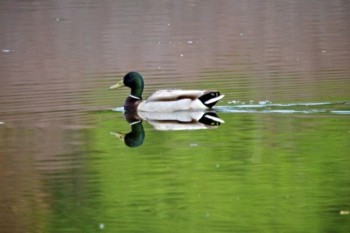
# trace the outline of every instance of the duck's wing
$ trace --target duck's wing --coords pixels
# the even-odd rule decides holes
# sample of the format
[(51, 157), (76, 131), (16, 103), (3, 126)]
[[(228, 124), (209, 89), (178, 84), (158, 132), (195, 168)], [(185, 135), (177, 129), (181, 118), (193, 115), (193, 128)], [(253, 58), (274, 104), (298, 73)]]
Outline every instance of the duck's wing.
[(147, 99), (147, 101), (175, 101), (181, 99), (189, 99), (194, 100), (198, 98), (204, 94), (208, 92), (209, 91), (203, 90), (181, 90), (173, 89), (169, 89), (167, 90), (159, 90), (155, 92), (150, 96)]
[(181, 98), (183, 99), (173, 100), (163, 100), (165, 99), (153, 101), (155, 100), (150, 100), (142, 101), (138, 106), (138, 112), (169, 112), (184, 111), (201, 110), (205, 110), (207, 107), (201, 103), (198, 99), (193, 100), (188, 98)]
[(154, 112), (170, 112), (179, 111), (200, 110), (204, 110), (213, 107), (218, 101), (225, 96), (216, 91), (198, 90), (159, 90), (152, 94), (146, 101), (142, 101), (139, 105), (138, 108), (139, 111)]

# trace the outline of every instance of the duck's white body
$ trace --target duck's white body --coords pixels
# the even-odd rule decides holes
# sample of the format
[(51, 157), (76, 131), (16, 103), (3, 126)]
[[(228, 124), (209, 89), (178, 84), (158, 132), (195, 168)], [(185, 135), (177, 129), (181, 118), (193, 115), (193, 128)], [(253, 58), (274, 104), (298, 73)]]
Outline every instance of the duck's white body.
[[(142, 120), (146, 121), (152, 125), (157, 130), (195, 130), (204, 129), (217, 128), (221, 123), (225, 122), (215, 115), (214, 116), (205, 111), (188, 111), (166, 112), (144, 112), (138, 111), (138, 115)], [(205, 124), (200, 120), (204, 117), (211, 121), (210, 124)]]
[[(209, 108), (201, 102), (198, 98), (205, 94), (209, 92), (205, 90), (158, 90), (145, 100), (139, 103), (138, 107), (138, 111), (151, 112), (164, 112), (185, 111), (189, 111), (204, 110)], [(221, 95), (215, 98), (211, 99), (210, 98), (210, 102), (216, 102), (224, 97), (224, 95)]]

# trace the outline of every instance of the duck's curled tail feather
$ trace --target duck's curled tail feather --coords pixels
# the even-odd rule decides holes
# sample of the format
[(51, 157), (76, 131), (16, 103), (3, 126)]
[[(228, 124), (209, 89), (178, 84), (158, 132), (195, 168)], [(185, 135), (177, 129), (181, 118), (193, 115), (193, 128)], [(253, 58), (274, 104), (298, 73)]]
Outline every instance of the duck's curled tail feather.
[(203, 104), (209, 108), (212, 108), (218, 101), (224, 97), (224, 95), (220, 95), (220, 92), (216, 91), (212, 91), (203, 95), (198, 98)]

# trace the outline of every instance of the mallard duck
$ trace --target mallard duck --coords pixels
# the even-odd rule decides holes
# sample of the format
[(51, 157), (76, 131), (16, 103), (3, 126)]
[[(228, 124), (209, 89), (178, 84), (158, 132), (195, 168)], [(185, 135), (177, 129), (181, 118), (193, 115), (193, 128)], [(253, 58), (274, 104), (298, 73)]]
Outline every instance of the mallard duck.
[(142, 145), (145, 138), (145, 132), (142, 123), (144, 121), (146, 121), (153, 126), (155, 130), (165, 131), (182, 130), (194, 130), (213, 129), (218, 127), (221, 123), (225, 122), (217, 116), (215, 112), (207, 111), (181, 111), (169, 113), (163, 112), (130, 112), (126, 111), (124, 114), (127, 121), (130, 124), (131, 130), (129, 133), (113, 132), (110, 133), (123, 141), (127, 147), (137, 147)]
[(207, 111), (179, 111), (177, 112), (169, 112), (171, 113), (163, 112), (138, 112), (138, 116), (143, 120), (146, 121), (154, 127), (154, 129), (162, 131), (183, 130), (191, 130), (210, 129), (217, 128), (221, 123), (225, 122), (217, 116), (215, 112)]
[(142, 99), (142, 94), (144, 87), (144, 82), (142, 76), (137, 72), (128, 72), (121, 81), (114, 85), (109, 88), (113, 89), (125, 86), (131, 88), (131, 93), (126, 99), (124, 107), (126, 111), (130, 111), (157, 112), (168, 112), (183, 111), (204, 110), (212, 108), (218, 101), (224, 97), (224, 95), (220, 95), (220, 92), (216, 91), (200, 90), (177, 90), (173, 89), (165, 90), (159, 90), (155, 92), (145, 100)]

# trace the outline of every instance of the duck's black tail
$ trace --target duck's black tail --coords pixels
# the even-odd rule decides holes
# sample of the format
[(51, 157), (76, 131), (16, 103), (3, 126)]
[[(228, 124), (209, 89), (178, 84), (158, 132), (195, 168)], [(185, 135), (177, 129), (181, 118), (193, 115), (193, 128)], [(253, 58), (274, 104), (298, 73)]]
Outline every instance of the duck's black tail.
[(220, 95), (220, 92), (215, 91), (211, 91), (203, 95), (198, 98), (203, 104), (209, 108), (212, 108), (218, 101), (224, 97), (224, 95)]

